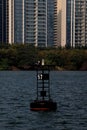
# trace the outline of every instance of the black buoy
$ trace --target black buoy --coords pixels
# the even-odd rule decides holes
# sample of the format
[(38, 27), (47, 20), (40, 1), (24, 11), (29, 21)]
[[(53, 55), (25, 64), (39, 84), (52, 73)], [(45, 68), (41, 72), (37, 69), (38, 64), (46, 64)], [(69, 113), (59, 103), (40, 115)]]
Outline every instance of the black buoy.
[(39, 64), (35, 66), (37, 74), (37, 96), (35, 101), (34, 99), (34, 101), (30, 103), (30, 110), (35, 111), (53, 111), (57, 109), (57, 103), (52, 100), (50, 94), (50, 67), (52, 66), (48, 65), (44, 65), (44, 60), (42, 60), (42, 64)]

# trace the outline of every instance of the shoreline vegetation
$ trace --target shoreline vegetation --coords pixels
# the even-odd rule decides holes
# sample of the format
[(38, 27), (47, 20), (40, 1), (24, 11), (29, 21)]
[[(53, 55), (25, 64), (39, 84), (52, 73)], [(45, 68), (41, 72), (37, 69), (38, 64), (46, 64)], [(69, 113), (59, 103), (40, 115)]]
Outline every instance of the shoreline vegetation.
[(87, 69), (87, 48), (60, 48), (62, 47), (56, 48), (50, 48), (52, 47), (46, 48), (38, 48), (31, 45), (27, 45), (19, 44), (21, 45), (13, 44), (15, 45), (10, 45), (6, 44), (8, 45), (0, 45), (0, 70), (10, 70), (14, 71), (27, 70), (35, 70), (35, 69), (34, 65), (38, 62), (36, 61), (41, 61), (41, 59), (44, 59), (46, 65), (54, 65), (55, 67), (51, 69), (54, 70), (62, 71), (67, 70), (73, 70), (77, 71), (81, 70), (82, 71), (86, 71)]

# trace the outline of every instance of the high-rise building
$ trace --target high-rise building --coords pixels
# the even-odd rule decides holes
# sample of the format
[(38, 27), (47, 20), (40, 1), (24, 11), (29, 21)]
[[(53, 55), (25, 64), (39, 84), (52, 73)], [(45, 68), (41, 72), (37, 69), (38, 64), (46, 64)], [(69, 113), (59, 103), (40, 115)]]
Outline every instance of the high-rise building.
[(56, 10), (58, 18), (57, 21), (57, 31), (58, 29), (57, 33), (57, 37), (58, 41), (57, 42), (57, 46), (68, 46), (72, 47), (81, 46), (87, 46), (87, 25), (86, 27), (87, 21), (87, 0), (57, 0), (58, 5), (57, 8), (57, 12)]
[(37, 35), (38, 46), (47, 47), (47, 0), (38, 0), (38, 12), (37, 16), (38, 14), (37, 19), (38, 17), (37, 22), (37, 30), (38, 34), (37, 32), (38, 37)]
[(14, 43), (27, 43), (32, 44), (36, 46), (47, 46), (47, 0), (21, 0), (17, 1), (19, 0), (14, 0)]
[(56, 27), (56, 36), (55, 34), (56, 38), (56, 46), (63, 46), (61, 47), (69, 46), (73, 46), (75, 39), (75, 5), (74, 0), (55, 0), (56, 2), (57, 7), (55, 8), (57, 8), (56, 11), (56, 22), (57, 20), (56, 24), (57, 22), (55, 29)]
[(7, 27), (7, 33), (6, 31), (7, 37), (7, 42), (10, 44), (14, 43), (14, 0), (6, 0), (6, 15), (7, 19), (6, 23)]
[(24, 23), (23, 14), (24, 8), (23, 4), (24, 0), (6, 0), (6, 16), (7, 20), (6, 22), (7, 26), (7, 30), (6, 32), (7, 36), (7, 40), (6, 40), (9, 44), (16, 43), (24, 43)]
[(24, 43), (24, 0), (0, 0), (0, 42), (3, 43), (10, 43), (8, 44), (17, 43)]
[(58, 44), (58, 29), (59, 31), (58, 26), (58, 0), (54, 0), (54, 46), (56, 46), (57, 48)]
[(75, 11), (74, 19), (75, 23), (73, 32), (76, 32), (74, 34), (73, 41), (73, 45), (76, 46), (87, 46), (87, 0), (74, 0), (74, 11), (75, 9), (74, 13)]
[(26, 10), (25, 13), (25, 21), (26, 25), (25, 30), (26, 33), (25, 38), (25, 43), (35, 44), (33, 45), (38, 46), (46, 47), (47, 45), (47, 0), (31, 0), (33, 1), (29, 0), (26, 0), (25, 5)]
[(67, 21), (67, 42), (66, 40), (67, 46), (75, 47), (78, 46), (82, 47), (80, 46), (86, 46), (87, 44), (87, 39), (86, 41), (87, 37), (87, 25), (86, 27), (87, 19), (87, 14), (86, 16), (87, 12), (87, 0), (67, 0), (67, 19), (66, 17)]
[(74, 17), (70, 15), (72, 15), (71, 11), (72, 13), (71, 9), (72, 11), (71, 4), (72, 6), (71, 2), (73, 2), (71, 0), (67, 0), (66, 3), (66, 8), (67, 6), (66, 13), (67, 13), (66, 18), (66, 31), (67, 29), (66, 34), (67, 34), (66, 37), (66, 43), (67, 45), (65, 46), (69, 46), (67, 47), (71, 46), (71, 41), (72, 37), (71, 39), (72, 35), (71, 37), (72, 31), (71, 27), (72, 29), (72, 23), (71, 25), (72, 21), (72, 17)]
[[(33, 44), (33, 45), (42, 47), (53, 46), (53, 45), (56, 40), (55, 32), (57, 35), (56, 28), (57, 23), (55, 22), (56, 20), (56, 15), (55, 11), (56, 6), (57, 6), (55, 1), (59, 1), (57, 0), (1, 0), (0, 7), (1, 12), (0, 19), (0, 27), (2, 31), (0, 33), (3, 34), (3, 28), (5, 32), (6, 31), (3, 36), (4, 36), (4, 42), (6, 42), (10, 44), (15, 43), (20, 44), (18, 43), (27, 44)], [(0, 35), (1, 37), (1, 41), (3, 41), (2, 39), (2, 35)], [(4, 20), (4, 26), (3, 24), (2, 20), (3, 22)], [(4, 16), (3, 14), (4, 12)]]
[(87, 12), (87, 0), (67, 0), (67, 8), (68, 6), (67, 11), (67, 47), (69, 44), (69, 46), (73, 47), (80, 46), (78, 47), (87, 46), (87, 25), (86, 27), (87, 19), (87, 14), (86, 16)]
[(3, 16), (2, 18), (3, 14), (3, 2), (4, 1), (0, 0), (0, 43), (3, 42), (3, 23), (2, 25), (3, 21), (2, 23), (3, 20)]
[(54, 5), (55, 1), (53, 0), (47, 0), (47, 46), (54, 46), (54, 16), (55, 12), (54, 14), (55, 10), (54, 11), (55, 7), (54, 9), (55, 5), (54, 7), (55, 3)]
[(9, 20), (8, 20), (10, 25), (9, 26), (9, 30), (8, 35), (9, 33), (9, 39), (8, 37), (9, 41), (7, 42), (12, 43), (27, 43), (32, 44), (36, 46), (40, 46), (45, 47), (47, 46), (47, 0), (7, 0), (9, 1), (8, 10), (8, 16)]
[(66, 0), (66, 46), (71, 47), (75, 45), (72, 45), (76, 43), (74, 43), (74, 39), (75, 29), (74, 31), (75, 27), (75, 10), (74, 6), (75, 6), (74, 0)]
[(14, 5), (13, 3), (14, 8), (13, 6), (14, 10), (14, 16), (13, 14), (14, 20), (14, 43), (21, 44), (22, 43), (23, 45), (25, 41), (24, 36), (25, 38), (25, 24), (24, 26), (25, 22), (25, 17), (24, 19), (25, 15), (24, 12), (25, 14), (25, 0), (14, 0)]
[(0, 0), (0, 43), (6, 43), (6, 0)]
[(66, 0), (55, 0), (55, 23), (54, 21), (55, 29), (55, 46), (65, 46), (66, 44)]
[(25, 15), (25, 31), (26, 33), (25, 38), (25, 42), (31, 44), (38, 46), (37, 45), (37, 11), (36, 6), (37, 8), (38, 3), (36, 3), (36, 0), (33, 0), (29, 1), (31, 0), (26, 0), (25, 3), (25, 10), (26, 8)]

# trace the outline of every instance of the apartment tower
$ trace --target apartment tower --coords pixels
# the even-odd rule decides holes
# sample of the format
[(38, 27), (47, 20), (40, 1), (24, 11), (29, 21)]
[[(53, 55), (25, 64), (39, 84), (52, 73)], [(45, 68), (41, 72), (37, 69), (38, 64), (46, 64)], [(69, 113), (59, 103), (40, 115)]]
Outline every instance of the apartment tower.
[(53, 0), (47, 0), (47, 46), (49, 47), (50, 46), (54, 46), (54, 19), (55, 17), (54, 16), (55, 12), (55, 8), (54, 4), (55, 6), (55, 1)]
[(74, 43), (73, 44), (75, 43), (75, 46), (80, 46), (78, 47), (87, 46), (87, 0), (75, 0), (77, 1), (74, 0), (74, 5), (75, 3), (74, 9), (75, 7), (75, 13), (74, 17), (75, 21), (75, 33), (74, 37), (76, 38), (73, 39)]
[(57, 17), (56, 22), (57, 23), (55, 28), (56, 28), (56, 34), (58, 34), (54, 36), (56, 36), (56, 42), (57, 40), (56, 45), (59, 46), (66, 46), (75, 47), (80, 46), (78, 47), (87, 46), (87, 24), (86, 26), (87, 22), (87, 0), (54, 0), (57, 2), (56, 6), (57, 4), (56, 17)]
[(54, 1), (52, 0), (25, 0), (25, 43), (28, 43), (33, 44), (33, 45), (42, 47), (53, 46), (54, 42)]
[[(46, 47), (47, 45), (47, 0), (9, 0), (9, 10), (11, 10), (12, 11), (8, 13), (10, 19), (9, 19), (10, 21), (9, 22), (11, 26), (9, 26), (9, 36), (12, 36), (10, 37), (9, 37), (9, 43), (13, 43), (13, 42), (18, 44), (20, 43), (24, 44), (25, 43), (32, 44), (36, 46), (42, 46)], [(13, 39), (10, 39), (11, 38), (13, 37)], [(14, 38), (14, 42), (13, 40)]]
[(49, 46), (53, 46), (54, 44), (57, 45), (58, 38), (57, 37), (58, 30), (57, 23), (58, 14), (57, 13), (58, 0), (0, 0), (0, 31), (0, 41), (11, 44), (15, 43), (16, 44), (31, 44), (35, 46), (45, 47)]
[(6, 0), (0, 0), (0, 43), (6, 43)]
[(76, 47), (78, 47), (87, 46), (87, 25), (86, 27), (87, 19), (87, 14), (86, 16), (87, 12), (87, 0), (67, 0), (67, 46)]
[(59, 47), (60, 46), (64, 47), (66, 44), (66, 0), (55, 0), (55, 19), (54, 23), (55, 35), (55, 46)]
[(19, 44), (24, 44), (25, 40), (25, 0), (14, 0), (13, 8), (14, 10), (14, 43)]

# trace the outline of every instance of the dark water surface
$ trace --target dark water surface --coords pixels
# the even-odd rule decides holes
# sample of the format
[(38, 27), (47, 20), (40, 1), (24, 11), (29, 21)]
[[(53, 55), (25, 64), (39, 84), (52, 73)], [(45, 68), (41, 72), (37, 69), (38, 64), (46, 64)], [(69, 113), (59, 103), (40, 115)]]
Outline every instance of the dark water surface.
[(35, 99), (36, 89), (36, 73), (33, 71), (5, 71), (0, 71), (0, 130), (87, 130), (87, 71), (62, 71), (64, 72), (53, 71), (50, 76), (51, 78), (51, 88), (52, 98), (57, 102), (58, 108), (56, 112), (34, 112), (30, 111), (29, 105), (31, 100)]

